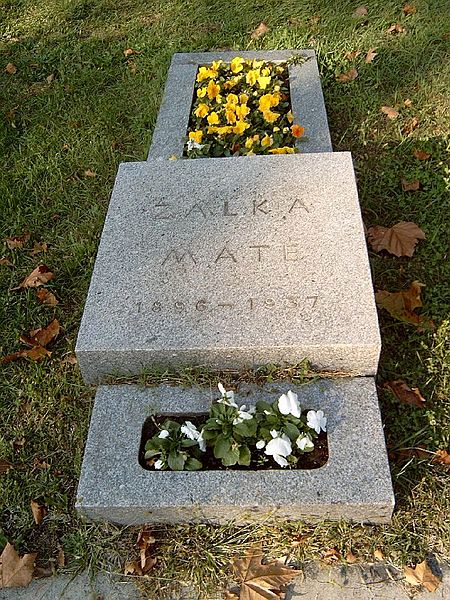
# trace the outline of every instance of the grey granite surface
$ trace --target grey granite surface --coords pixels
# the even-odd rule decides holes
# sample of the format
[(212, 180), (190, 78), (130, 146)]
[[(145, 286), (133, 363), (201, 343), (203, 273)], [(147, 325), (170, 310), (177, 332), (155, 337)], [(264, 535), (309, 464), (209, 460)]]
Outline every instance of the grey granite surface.
[(378, 324), (366, 247), (351, 157), (349, 153), (316, 154), (192, 160), (125, 163), (120, 166), (104, 227), (76, 347), (77, 356), (85, 381), (97, 383), (110, 374), (140, 373), (148, 365), (206, 365), (212, 368), (242, 368), (268, 363), (296, 363), (307, 357), (317, 369), (368, 375), (376, 373), (380, 348)]
[(80, 513), (90, 518), (129, 524), (198, 521), (224, 522), (234, 520), (239, 523), (275, 518), (299, 519), (344, 518), (359, 522), (386, 523), (390, 521), (394, 500), (375, 385), (372, 378), (323, 380), (303, 386), (295, 386), (285, 383), (267, 385), (262, 389), (242, 384), (236, 399), (238, 403), (254, 404), (258, 399), (273, 401), (290, 388), (297, 393), (303, 409), (322, 409), (327, 417), (329, 460), (322, 468), (312, 470), (216, 471), (178, 472), (145, 470), (137, 463), (143, 423), (150, 414), (201, 414), (208, 410), (211, 401), (219, 396), (216, 390), (162, 386), (154, 388), (141, 388), (134, 386), (100, 386), (97, 393), (85, 452), (76, 504)]
[(289, 74), (292, 111), (294, 116), (294, 122), (302, 125), (305, 129), (305, 140), (297, 141), (297, 146), (302, 153), (333, 152), (316, 58), (314, 50), (294, 50), (272, 51), (248, 51), (189, 53), (174, 54), (168, 73), (163, 97), (152, 139), (152, 143), (149, 152), (149, 160), (156, 158), (182, 157), (184, 138), (187, 134), (187, 129), (198, 67), (219, 59), (229, 62), (236, 56), (251, 59), (268, 60), (274, 62), (286, 61), (294, 56), (298, 56), (308, 59), (301, 64), (289, 64)]

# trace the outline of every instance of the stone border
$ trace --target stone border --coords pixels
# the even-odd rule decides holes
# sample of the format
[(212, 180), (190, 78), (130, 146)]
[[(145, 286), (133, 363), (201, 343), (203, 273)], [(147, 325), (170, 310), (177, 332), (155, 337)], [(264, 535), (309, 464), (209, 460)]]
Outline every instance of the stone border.
[(228, 62), (236, 56), (251, 59), (261, 59), (277, 62), (285, 61), (296, 54), (307, 59), (302, 65), (289, 64), (289, 73), (292, 109), (295, 121), (305, 127), (307, 141), (297, 141), (298, 148), (304, 153), (333, 152), (315, 52), (310, 50), (265, 51), (243, 51), (192, 53), (174, 53), (168, 73), (162, 102), (153, 134), (148, 160), (156, 158), (168, 158), (173, 155), (181, 157), (183, 153), (183, 137), (187, 131), (196, 75), (199, 66), (220, 59)]
[(329, 460), (325, 466), (314, 470), (159, 472), (145, 470), (137, 463), (143, 423), (150, 413), (171, 414), (204, 413), (218, 391), (162, 386), (151, 388), (132, 386), (99, 386), (97, 394), (85, 452), (75, 508), (88, 518), (127, 524), (193, 522), (257, 522), (268, 518), (307, 519), (344, 519), (368, 523), (390, 523), (394, 499), (375, 385), (373, 377), (336, 380), (323, 380), (303, 386), (295, 386), (288, 383), (272, 384), (259, 389), (254, 386), (241, 386), (237, 400), (252, 404), (264, 393), (265, 399), (271, 402), (289, 389), (297, 392), (302, 407), (325, 410), (328, 420)]

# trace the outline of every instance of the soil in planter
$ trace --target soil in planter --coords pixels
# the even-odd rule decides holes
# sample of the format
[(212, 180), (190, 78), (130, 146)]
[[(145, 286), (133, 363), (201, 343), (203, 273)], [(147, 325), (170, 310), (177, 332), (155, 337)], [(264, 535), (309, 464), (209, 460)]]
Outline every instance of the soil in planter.
[[(286, 470), (294, 469), (307, 470), (318, 469), (326, 464), (328, 460), (328, 451), (327, 434), (322, 431), (314, 442), (315, 447), (312, 452), (305, 453), (300, 456), (296, 465), (288, 469), (279, 466), (276, 462), (271, 459), (266, 463), (262, 464), (255, 460), (252, 460), (249, 466), (236, 465), (232, 467), (224, 467), (220, 460), (216, 459), (213, 454), (209, 452), (202, 456), (203, 470)], [(144, 423), (142, 431), (141, 441), (139, 451), (139, 463), (144, 469), (154, 471), (154, 469), (145, 458), (145, 448), (146, 442), (154, 436), (159, 430), (155, 425), (152, 418), (148, 418)], [(179, 423), (183, 423), (187, 420), (191, 421), (198, 429), (205, 421), (206, 415), (194, 415), (184, 414), (182, 415), (163, 415), (163, 419), (169, 418), (174, 421)]]

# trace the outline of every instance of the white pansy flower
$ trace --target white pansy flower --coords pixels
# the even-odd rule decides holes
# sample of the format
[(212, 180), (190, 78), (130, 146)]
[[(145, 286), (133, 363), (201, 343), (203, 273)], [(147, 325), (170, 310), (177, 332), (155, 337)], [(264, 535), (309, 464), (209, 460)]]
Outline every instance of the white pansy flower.
[(308, 451), (313, 449), (314, 448), (314, 444), (310, 437), (308, 436), (299, 436), (296, 441), (296, 444), (298, 448), (302, 451)]
[(200, 144), (194, 140), (190, 139), (187, 142), (187, 148), (189, 151), (193, 149), (201, 149), (205, 146), (201, 144)]
[(188, 438), (192, 440), (198, 440), (198, 438), (200, 434), (196, 427), (192, 422), (188, 421), (186, 421), (181, 427), (181, 432)]
[(261, 449), (265, 447), (266, 443), (264, 440), (259, 440), (256, 444), (256, 448), (260, 450)]
[(252, 412), (251, 407), (247, 412), (246, 407), (246, 405), (242, 405), (238, 411), (238, 415), (233, 421), (233, 425), (236, 425), (243, 422), (244, 420), (248, 420), (253, 418)]
[(307, 426), (315, 430), (318, 435), (322, 429), (326, 433), (326, 426), (327, 420), (322, 410), (315, 411), (310, 409), (307, 414)]
[(203, 428), (197, 439), (198, 444), (201, 451), (204, 452), (206, 451), (206, 443), (204, 439), (203, 438)]
[(158, 438), (163, 439), (168, 438), (170, 434), (168, 430), (164, 429), (159, 433)]
[(164, 462), (160, 459), (155, 462), (154, 467), (157, 470), (161, 470), (163, 468), (164, 464)]
[(237, 404), (234, 401), (234, 392), (230, 390), (231, 391), (226, 391), (224, 387), (220, 382), (217, 387), (222, 395), (222, 397), (219, 401), (218, 399), (218, 403), (222, 403), (228, 406), (235, 407), (233, 408), (238, 408)]
[(265, 449), (265, 454), (273, 456), (273, 458), (280, 466), (284, 467), (288, 465), (288, 460), (287, 462), (286, 457), (290, 455), (292, 451), (292, 448), (290, 440), (286, 434), (279, 435), (279, 432), (273, 429), (270, 433), (271, 433), (273, 439), (268, 442)]
[(300, 418), (301, 412), (297, 394), (296, 394), (290, 390), (286, 393), (288, 394), (283, 394), (279, 399), (278, 404), (278, 408), (281, 414), (286, 415), (292, 414), (295, 417)]

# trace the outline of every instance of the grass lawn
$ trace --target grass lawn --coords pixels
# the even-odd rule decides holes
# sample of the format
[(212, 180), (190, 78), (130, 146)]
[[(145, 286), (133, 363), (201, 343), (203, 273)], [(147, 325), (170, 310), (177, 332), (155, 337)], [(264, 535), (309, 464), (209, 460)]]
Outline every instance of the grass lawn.
[[(91, 566), (118, 569), (125, 558), (137, 555), (135, 530), (81, 523), (72, 509), (94, 392), (83, 384), (76, 366), (67, 361), (74, 347), (101, 230), (118, 163), (145, 159), (172, 53), (224, 49), (315, 48), (318, 57), (334, 149), (352, 151), (365, 224), (390, 226), (400, 221), (415, 221), (427, 234), (411, 259), (370, 253), (375, 288), (397, 292), (416, 280), (424, 283), (421, 314), (434, 321), (435, 331), (422, 331), (380, 312), (383, 348), (378, 381), (397, 504), (392, 526), (365, 527), (341, 523), (294, 523), (246, 527), (198, 525), (160, 528), (156, 533), (158, 562), (148, 581), (156, 598), (179, 581), (193, 582), (204, 596), (225, 577), (230, 558), (258, 539), (268, 554), (278, 556), (290, 553), (299, 561), (320, 557), (333, 546), (344, 555), (351, 548), (360, 560), (371, 560), (377, 547), (396, 565), (414, 564), (430, 553), (443, 560), (450, 552), (450, 471), (431, 460), (436, 450), (450, 450), (450, 173), (449, 150), (450, 102), (450, 19), (447, 0), (412, 0), (416, 11), (405, 15), (402, 2), (368, 0), (367, 15), (353, 16), (359, 2), (241, 0), (237, 2), (177, 0), (155, 1), (129, 0), (0, 0), (0, 238), (32, 234), (22, 248), (10, 249), (4, 241), (1, 255), (13, 264), (0, 264), (1, 357), (24, 347), (18, 337), (57, 318), (63, 327), (50, 356), (40, 363), (23, 360), (0, 366), (0, 550), (8, 539), (22, 552), (37, 551), (39, 565), (54, 561), (63, 547), (69, 571)], [(34, 289), (12, 291), (35, 267), (44, 262), (56, 275), (47, 285), (60, 301), (53, 309), (39, 303)], [(426, 400), (424, 409), (399, 403), (382, 383), (399, 378), (421, 391)], [(45, 504), (50, 512), (42, 525), (35, 526), (30, 508), (31, 499)], [(179, 377), (208, 383), (218, 375), (193, 371)], [(270, 30), (256, 41), (249, 35), (263, 19)], [(356, 67), (359, 77), (346, 84), (335, 77)], [(419, 191), (403, 192), (401, 180), (420, 180)], [(390, 119), (379, 110), (383, 105), (397, 108), (398, 118)], [(364, 57), (370, 48), (376, 48), (377, 57), (367, 64)], [(414, 157), (415, 148), (431, 154), (427, 161)], [(32, 255), (35, 242), (47, 243), (45, 251)], [(398, 450), (427, 448), (417, 457)], [(292, 547), (293, 537), (301, 535), (305, 543)], [(405, 31), (387, 32), (397, 22)], [(125, 58), (128, 47), (137, 52)], [(353, 59), (345, 55), (360, 50)]]

